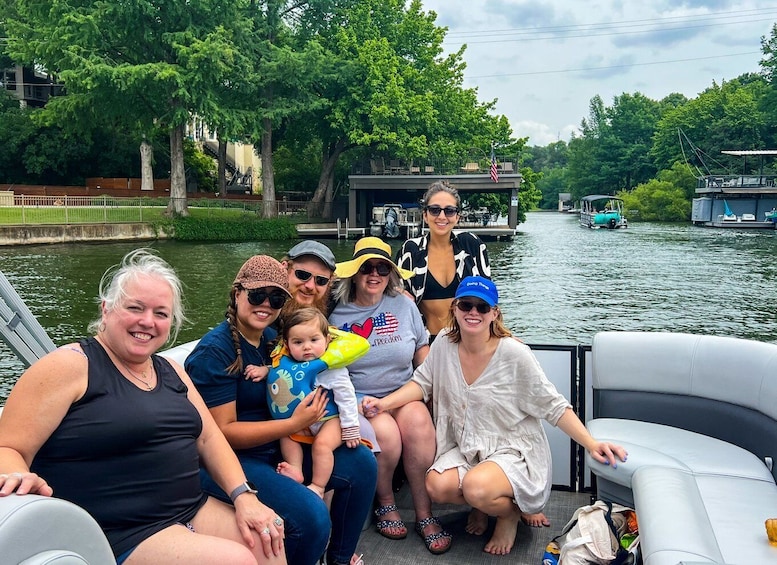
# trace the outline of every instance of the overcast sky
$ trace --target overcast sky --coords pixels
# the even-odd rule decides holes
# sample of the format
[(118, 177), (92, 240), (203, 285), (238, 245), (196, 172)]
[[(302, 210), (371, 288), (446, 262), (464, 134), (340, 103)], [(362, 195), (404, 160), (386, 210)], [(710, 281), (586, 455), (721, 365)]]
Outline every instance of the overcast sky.
[(567, 141), (587, 116), (591, 98), (598, 94), (608, 107), (619, 94), (640, 92), (656, 101), (676, 91), (692, 99), (714, 83), (732, 79), (746, 72), (759, 72), (760, 37), (769, 37), (772, 26), (777, 22), (777, 2), (750, 0), (422, 0), (425, 10), (438, 13), (437, 24), (449, 28), (444, 45), (447, 53), (467, 43), (464, 87), (477, 87), (480, 101), (498, 99), (496, 111), (509, 119), (515, 138), (529, 137), (528, 145), (546, 145), (559, 139)]

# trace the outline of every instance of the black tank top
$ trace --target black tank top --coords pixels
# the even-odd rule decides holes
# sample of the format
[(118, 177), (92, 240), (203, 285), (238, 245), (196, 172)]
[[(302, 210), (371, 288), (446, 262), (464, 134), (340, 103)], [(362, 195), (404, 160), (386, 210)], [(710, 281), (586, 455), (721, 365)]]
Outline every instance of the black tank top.
[(158, 378), (157, 387), (151, 391), (142, 391), (123, 377), (100, 344), (93, 337), (80, 343), (88, 359), (88, 386), (83, 397), (72, 405), (60, 424), (36, 455), (30, 469), (44, 478), (54, 490), (54, 496), (71, 501), (87, 510), (101, 526), (117, 556), (134, 547), (151, 535), (175, 523), (190, 521), (207, 498), (200, 489), (199, 460), (196, 441), (202, 430), (202, 418), (186, 396), (187, 388), (166, 359), (154, 355), (153, 362)]
[(448, 286), (444, 287), (437, 281), (430, 271), (427, 271), (426, 284), (423, 296), (423, 300), (444, 299), (450, 299), (454, 298), (456, 290), (458, 287), (460, 281), (457, 274)]

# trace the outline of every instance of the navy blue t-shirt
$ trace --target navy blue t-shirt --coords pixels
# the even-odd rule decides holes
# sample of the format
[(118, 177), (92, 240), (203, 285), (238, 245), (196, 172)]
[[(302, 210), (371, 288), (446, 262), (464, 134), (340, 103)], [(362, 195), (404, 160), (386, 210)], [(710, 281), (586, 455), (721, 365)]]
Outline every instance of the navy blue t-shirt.
[[(244, 373), (228, 374), (228, 368), (237, 358), (228, 321), (224, 321), (205, 335), (185, 361), (185, 368), (209, 409), (231, 402), (236, 402), (237, 421), (264, 421), (273, 420), (267, 401), (266, 378), (259, 382), (245, 379)], [(256, 347), (240, 336), (240, 343), (243, 365), (270, 365), (269, 345), (278, 335), (274, 329), (268, 328), (264, 331), (260, 344)], [(235, 449), (238, 455), (268, 456), (278, 453), (280, 443), (276, 440), (248, 449)]]

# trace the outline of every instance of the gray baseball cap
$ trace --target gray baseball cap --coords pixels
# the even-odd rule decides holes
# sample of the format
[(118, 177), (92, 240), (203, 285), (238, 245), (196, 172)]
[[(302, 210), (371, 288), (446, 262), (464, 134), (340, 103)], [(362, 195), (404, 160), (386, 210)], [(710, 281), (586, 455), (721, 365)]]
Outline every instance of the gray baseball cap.
[(314, 256), (319, 259), (333, 272), (336, 268), (336, 263), (334, 255), (328, 247), (318, 241), (310, 240), (305, 240), (292, 247), (287, 254), (288, 258), (293, 260), (306, 255)]

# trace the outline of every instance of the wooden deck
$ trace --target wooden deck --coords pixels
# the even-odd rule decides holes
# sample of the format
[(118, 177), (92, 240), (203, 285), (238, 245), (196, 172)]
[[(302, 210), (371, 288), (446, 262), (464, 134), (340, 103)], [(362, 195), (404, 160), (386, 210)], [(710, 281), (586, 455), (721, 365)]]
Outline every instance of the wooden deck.
[(558, 534), (577, 508), (590, 503), (591, 496), (587, 493), (575, 493), (554, 490), (545, 512), (552, 524), (547, 528), (532, 528), (523, 524), (519, 525), (515, 547), (508, 556), (492, 556), (481, 551), (493, 532), (494, 519), (490, 520), (490, 528), (483, 537), (466, 534), (465, 529), (469, 508), (451, 505), (435, 505), (434, 511), (444, 526), (453, 536), (452, 548), (444, 555), (434, 555), (427, 551), (420, 537), (415, 534), (413, 527), (414, 515), (409, 490), (405, 484), (396, 496), (397, 505), (410, 533), (405, 540), (390, 540), (377, 533), (373, 521), (366, 525), (357, 548), (357, 553), (362, 553), (365, 565), (447, 565), (460, 564), (539, 565), (547, 543)]
[[(331, 238), (358, 239), (368, 234), (368, 228), (349, 226), (342, 222), (339, 225), (335, 223), (317, 224), (298, 224), (296, 229), (299, 237), (318, 239)], [(486, 227), (474, 224), (467, 224), (463, 226), (457, 226), (454, 232), (466, 231), (474, 234), (486, 241), (500, 240), (509, 241), (514, 237), (517, 231), (510, 228), (506, 225), (491, 225)]]

